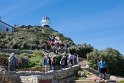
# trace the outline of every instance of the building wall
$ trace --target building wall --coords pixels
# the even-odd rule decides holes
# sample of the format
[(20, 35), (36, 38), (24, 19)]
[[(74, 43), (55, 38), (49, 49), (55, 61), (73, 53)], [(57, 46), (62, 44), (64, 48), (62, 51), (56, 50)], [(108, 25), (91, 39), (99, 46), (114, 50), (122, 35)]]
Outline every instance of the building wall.
[(0, 33), (2, 31), (13, 32), (13, 28), (1, 22), (0, 23)]

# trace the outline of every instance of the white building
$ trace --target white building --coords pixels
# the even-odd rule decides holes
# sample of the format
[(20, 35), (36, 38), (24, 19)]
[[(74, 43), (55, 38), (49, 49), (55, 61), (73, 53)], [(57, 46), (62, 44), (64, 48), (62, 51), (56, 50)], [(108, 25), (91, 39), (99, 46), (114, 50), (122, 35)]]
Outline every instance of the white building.
[(4, 31), (9, 32), (13, 32), (14, 30), (14, 28), (10, 25), (2, 21), (1, 20), (0, 18), (0, 32), (6, 32)]
[(42, 27), (50, 27), (50, 18), (46, 16), (45, 15), (42, 19), (41, 23)]

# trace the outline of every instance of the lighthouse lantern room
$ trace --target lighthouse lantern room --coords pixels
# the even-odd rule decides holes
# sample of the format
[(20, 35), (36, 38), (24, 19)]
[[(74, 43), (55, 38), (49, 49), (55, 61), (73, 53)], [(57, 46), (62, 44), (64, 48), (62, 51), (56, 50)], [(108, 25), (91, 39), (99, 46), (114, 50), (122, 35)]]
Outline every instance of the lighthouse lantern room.
[(50, 18), (48, 16), (44, 16), (42, 19), (41, 23), (42, 27), (50, 27)]

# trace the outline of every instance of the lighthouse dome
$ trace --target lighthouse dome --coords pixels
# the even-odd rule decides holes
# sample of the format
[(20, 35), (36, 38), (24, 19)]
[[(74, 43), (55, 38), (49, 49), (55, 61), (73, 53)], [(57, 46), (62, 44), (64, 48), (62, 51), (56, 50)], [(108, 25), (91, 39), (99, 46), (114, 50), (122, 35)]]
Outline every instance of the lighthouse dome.
[(50, 18), (48, 16), (44, 16), (43, 18), (42, 16), (42, 22), (41, 20), (42, 27), (46, 27), (45, 26), (49, 27), (50, 25)]

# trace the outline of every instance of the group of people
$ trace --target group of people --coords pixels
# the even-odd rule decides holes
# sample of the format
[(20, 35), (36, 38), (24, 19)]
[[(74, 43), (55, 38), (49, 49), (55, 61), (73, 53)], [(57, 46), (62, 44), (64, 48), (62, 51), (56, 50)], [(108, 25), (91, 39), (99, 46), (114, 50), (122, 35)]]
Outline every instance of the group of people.
[(60, 59), (56, 57), (59, 57), (57, 55), (51, 56), (50, 57), (49, 53), (46, 53), (45, 58), (44, 56), (44, 60), (45, 72), (52, 70), (63, 69), (69, 67), (70, 67), (79, 63), (78, 55), (70, 53), (69, 53), (68, 57), (67, 54), (64, 52)]
[(56, 54), (58, 54), (58, 50), (61, 49), (65, 49), (66, 53), (68, 51), (67, 48), (68, 48), (68, 44), (66, 44), (60, 39), (61, 38), (55, 35), (51, 34), (50, 33), (48, 40), (53, 49), (53, 52)]
[[(62, 55), (61, 58), (57, 58), (58, 54), (58, 50), (61, 49), (63, 49), (63, 47), (66, 47), (66, 49), (68, 48), (66, 43), (65, 45), (60, 39), (60, 38), (54, 35), (49, 35), (49, 36), (48, 40), (50, 44), (53, 48), (53, 53), (55, 54), (51, 56), (49, 53), (49, 52), (45, 54), (44, 59), (45, 72), (47, 72), (51, 70), (57, 70), (59, 66), (59, 69), (63, 69), (69, 67), (70, 67), (79, 63), (79, 59), (77, 54), (72, 51), (69, 52), (67, 56), (67, 52), (69, 51), (65, 51)], [(107, 62), (106, 64), (105, 60), (101, 59), (98, 63), (98, 70), (101, 76), (102, 74), (105, 75), (106, 75), (107, 71)], [(9, 63), (8, 67), (10, 71), (15, 71), (16, 59), (14, 56), (14, 53), (12, 53), (9, 58)]]
[[(66, 47), (66, 50), (68, 47), (68, 45), (62, 42), (60, 38), (55, 35), (50, 34), (48, 40), (50, 44), (53, 48), (53, 52), (56, 54), (58, 54), (58, 49), (63, 49), (63, 47)], [(65, 56), (66, 54), (63, 55), (60, 61), (60, 64), (62, 68), (64, 68), (68, 66), (69, 66), (69, 64), (73, 65), (78, 63), (79, 61), (78, 56), (76, 56), (76, 54), (71, 51), (68, 56), (69, 57)], [(107, 70), (107, 64), (106, 63), (102, 58), (101, 61), (98, 62), (98, 70), (101, 76), (101, 74), (106, 74)], [(48, 70), (46, 68), (46, 71), (50, 70), (51, 69), (56, 69), (54, 68), (56, 64), (55, 63), (55, 57), (52, 57), (50, 58), (48, 53), (46, 57), (45, 55), (45, 60), (48, 56), (49, 58), (49, 62), (50, 60), (49, 64), (48, 64), (46, 65), (45, 63), (43, 64), (47, 66), (49, 65), (49, 66)], [(64, 53), (69, 52), (67, 51)]]
[[(48, 41), (51, 46), (53, 50), (54, 55), (52, 55), (52, 56), (48, 53), (47, 52), (44, 58), (45, 72), (49, 71), (50, 70), (54, 70), (66, 68), (70, 66), (72, 66), (76, 64), (78, 64), (79, 60), (78, 59), (78, 55), (77, 55), (71, 51), (70, 52), (67, 57), (68, 49), (68, 44), (66, 44), (60, 39), (61, 38), (57, 36), (52, 34), (49, 34), (49, 36)], [(57, 58), (59, 54), (58, 55), (59, 51), (60, 50), (64, 50), (62, 55), (61, 58)]]

